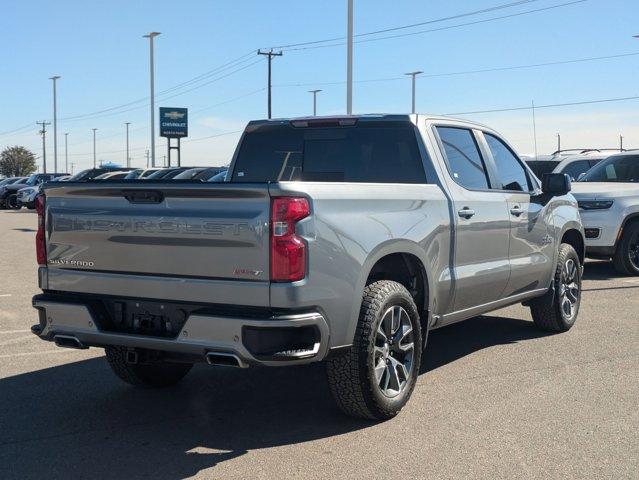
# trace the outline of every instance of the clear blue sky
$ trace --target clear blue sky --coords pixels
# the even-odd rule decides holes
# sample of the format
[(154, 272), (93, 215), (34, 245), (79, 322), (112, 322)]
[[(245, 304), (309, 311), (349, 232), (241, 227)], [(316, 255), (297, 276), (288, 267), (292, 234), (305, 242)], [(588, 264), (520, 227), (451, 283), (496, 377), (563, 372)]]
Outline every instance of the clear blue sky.
[[(287, 0), (141, 1), (5, 1), (0, 19), (0, 109), (0, 134), (33, 123), (16, 133), (0, 135), (0, 146), (22, 144), (41, 154), (35, 121), (52, 118), (50, 75), (58, 74), (59, 119), (87, 114), (146, 98), (148, 94), (148, 41), (141, 36), (152, 29), (163, 33), (156, 40), (156, 92), (164, 91), (260, 48), (344, 36), (346, 24), (346, 0), (300, 1)], [(355, 45), (355, 81), (401, 77), (404, 72), (418, 69), (433, 74), (533, 64), (639, 52), (639, 23), (638, 0), (590, 0), (554, 9), (472, 25)], [(525, 106), (534, 101), (538, 105), (639, 95), (639, 55), (606, 60), (494, 72), (423, 78), (418, 81), (417, 107), (420, 112), (445, 113)], [(187, 106), (191, 111), (190, 138), (194, 139), (241, 130), (246, 121), (266, 116), (266, 83), (266, 63), (251, 54), (231, 68), (158, 97), (157, 106)], [(345, 84), (345, 69), (344, 45), (306, 50), (287, 50), (274, 61), (274, 116), (297, 116), (311, 113), (311, 87), (324, 89), (317, 97), (320, 115), (345, 112)], [(537, 110), (538, 149), (541, 154), (554, 149), (556, 132), (562, 132), (564, 146), (611, 146), (623, 132), (627, 145), (639, 147), (639, 100)], [(132, 122), (131, 141), (133, 164), (142, 166), (149, 135), (148, 107), (145, 100), (100, 115), (59, 122), (59, 152), (63, 152), (63, 132), (69, 132), (69, 154), (77, 169), (92, 164), (91, 128), (98, 128), (98, 159), (124, 161), (124, 121)], [(513, 2), (509, 0), (408, 1), (355, 0), (355, 34), (363, 33), (450, 16)], [(406, 112), (410, 107), (410, 80), (403, 79), (355, 83), (354, 112)], [(530, 110), (465, 116), (490, 124), (507, 136), (522, 154), (534, 151)], [(183, 161), (190, 164), (222, 164), (228, 161), (238, 137), (237, 133), (183, 143)], [(510, 8), (384, 34), (401, 34), (450, 26), (562, 4), (571, 0), (538, 0)], [(158, 140), (158, 158), (164, 153), (165, 140)], [(48, 137), (48, 157), (52, 158), (52, 140)]]

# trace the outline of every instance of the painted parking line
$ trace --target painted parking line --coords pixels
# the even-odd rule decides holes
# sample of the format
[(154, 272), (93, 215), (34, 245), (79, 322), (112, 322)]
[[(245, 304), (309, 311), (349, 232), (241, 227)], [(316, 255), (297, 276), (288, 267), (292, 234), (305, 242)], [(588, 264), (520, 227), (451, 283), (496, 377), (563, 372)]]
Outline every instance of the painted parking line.
[(29, 329), (26, 329), (22, 330), (0, 330), (0, 335), (5, 334), (25, 333), (29, 333), (32, 331)]
[(0, 297), (10, 297), (13, 295), (11, 294), (0, 294)]

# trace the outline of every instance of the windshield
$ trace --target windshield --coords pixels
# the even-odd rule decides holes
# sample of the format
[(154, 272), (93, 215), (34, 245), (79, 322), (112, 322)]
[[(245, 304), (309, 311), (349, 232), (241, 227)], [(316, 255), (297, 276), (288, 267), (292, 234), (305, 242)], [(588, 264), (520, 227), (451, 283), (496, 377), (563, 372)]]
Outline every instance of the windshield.
[(215, 175), (208, 180), (210, 182), (218, 183), (219, 182), (224, 182), (226, 179), (227, 170), (220, 172)]
[(623, 155), (610, 157), (599, 163), (586, 173), (580, 181), (587, 182), (604, 182), (627, 183), (634, 183), (639, 182), (639, 155)]
[(180, 173), (174, 177), (176, 180), (187, 179), (192, 179), (205, 169), (203, 168), (194, 168), (192, 169), (186, 170)]
[(26, 182), (23, 182), (27, 185), (31, 186), (36, 185), (38, 177), (37, 174), (32, 174), (27, 180)]
[(125, 178), (128, 179), (135, 179), (139, 177), (143, 171), (142, 169), (135, 169), (137, 170), (133, 170), (128, 173)]

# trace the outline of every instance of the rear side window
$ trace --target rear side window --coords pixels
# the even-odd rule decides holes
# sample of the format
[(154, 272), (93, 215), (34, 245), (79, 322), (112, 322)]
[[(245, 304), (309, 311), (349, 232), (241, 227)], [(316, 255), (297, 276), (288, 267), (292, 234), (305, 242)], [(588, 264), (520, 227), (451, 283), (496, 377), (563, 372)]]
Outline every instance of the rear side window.
[(498, 177), (504, 190), (523, 191), (530, 191), (531, 189), (529, 185), (528, 176), (524, 167), (510, 149), (499, 139), (491, 134), (485, 133), (484, 135), (495, 162)]
[(232, 182), (306, 181), (325, 182), (397, 183), (421, 184), (426, 182), (422, 159), (412, 124), (360, 124), (353, 127), (311, 127), (297, 128), (290, 125), (265, 125), (245, 134), (235, 165)]
[(437, 127), (438, 133), (443, 145), (451, 175), (456, 182), (468, 189), (488, 189), (490, 186), (485, 165), (475, 140), (472, 132), (468, 129), (449, 127)]

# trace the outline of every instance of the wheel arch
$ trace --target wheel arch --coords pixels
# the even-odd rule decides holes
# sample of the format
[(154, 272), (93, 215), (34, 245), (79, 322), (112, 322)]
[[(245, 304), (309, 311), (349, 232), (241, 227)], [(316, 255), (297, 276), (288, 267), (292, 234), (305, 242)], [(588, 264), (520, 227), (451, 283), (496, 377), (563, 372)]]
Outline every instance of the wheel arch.
[(561, 243), (565, 243), (570, 245), (574, 248), (577, 253), (581, 263), (583, 265), (585, 258), (585, 238), (581, 230), (573, 227), (568, 227), (562, 232)]
[(424, 341), (431, 320), (433, 300), (433, 291), (432, 278), (424, 258), (425, 252), (417, 243), (406, 240), (391, 240), (380, 245), (371, 252), (364, 263), (360, 272), (356, 286), (357, 295), (353, 302), (348, 338), (353, 338), (357, 325), (362, 298), (365, 286), (373, 281), (380, 280), (393, 280), (405, 286), (414, 298), (420, 314), (422, 324)]

